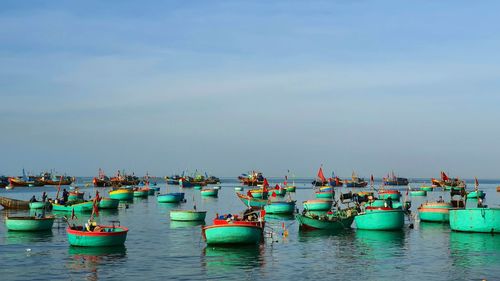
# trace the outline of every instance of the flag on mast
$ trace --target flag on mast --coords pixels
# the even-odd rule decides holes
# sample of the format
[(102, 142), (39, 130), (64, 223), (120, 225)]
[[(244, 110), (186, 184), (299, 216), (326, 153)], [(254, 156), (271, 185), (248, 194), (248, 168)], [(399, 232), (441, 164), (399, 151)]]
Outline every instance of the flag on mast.
[(326, 182), (326, 179), (323, 173), (322, 167), (320, 167), (317, 175), (320, 180), (321, 178), (322, 182)]

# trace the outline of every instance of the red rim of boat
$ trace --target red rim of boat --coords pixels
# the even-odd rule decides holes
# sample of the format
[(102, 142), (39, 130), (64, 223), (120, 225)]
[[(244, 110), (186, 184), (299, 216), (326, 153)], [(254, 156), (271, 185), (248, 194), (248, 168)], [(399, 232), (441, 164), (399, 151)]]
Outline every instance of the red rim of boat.
[(258, 228), (262, 228), (262, 227), (258, 225), (242, 224), (218, 224), (220, 225), (215, 225), (207, 226), (203, 227), (203, 230), (214, 228), (225, 227), (245, 227)]
[(125, 227), (119, 226), (109, 226), (99, 225), (99, 227), (104, 228), (118, 228), (123, 230), (119, 232), (92, 232), (76, 230), (69, 228), (71, 227), (66, 228), (66, 233), (71, 234), (82, 236), (120, 236), (129, 231), (129, 229)]
[(386, 194), (384, 193), (391, 194), (397, 194), (400, 192), (397, 190), (386, 190), (384, 191), (379, 191), (379, 194)]
[(395, 210), (394, 208), (386, 207), (379, 207), (369, 206), (365, 208), (368, 210)]

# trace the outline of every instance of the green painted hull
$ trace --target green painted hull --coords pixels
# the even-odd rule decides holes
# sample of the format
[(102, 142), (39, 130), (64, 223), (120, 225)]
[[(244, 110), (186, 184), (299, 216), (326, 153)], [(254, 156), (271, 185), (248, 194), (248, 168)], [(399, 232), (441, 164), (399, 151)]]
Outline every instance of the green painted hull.
[(181, 201), (181, 197), (173, 194), (162, 194), (164, 195), (159, 195), (157, 198), (157, 202), (160, 203), (177, 203)]
[(471, 199), (476, 198), (484, 198), (486, 194), (482, 191), (480, 190), (478, 191), (472, 191), (467, 194), (467, 198)]
[(420, 190), (427, 191), (433, 191), (433, 187), (429, 186), (422, 186), (421, 188), (420, 186)]
[(261, 192), (253, 192), (251, 193), (253, 197), (253, 198), (262, 199), (264, 197), (268, 197), (263, 195), (265, 193)]
[(42, 209), (50, 207), (50, 203), (48, 202), (30, 202), (29, 204), (29, 208), (32, 209)]
[(237, 191), (242, 191), (245, 189), (242, 187), (235, 187), (234, 190)]
[(295, 209), (295, 201), (290, 201), (292, 202), (272, 202), (264, 207), (265, 211), (270, 214), (293, 214)]
[(148, 191), (148, 195), (155, 195), (156, 190), (152, 188), (151, 187)]
[(419, 216), (421, 221), (430, 222), (448, 222), (449, 220), (449, 214), (429, 211), (424, 211), (426, 212), (419, 212)]
[(299, 214), (296, 217), (300, 224), (301, 228), (310, 229), (314, 229), (329, 230), (333, 231), (338, 230), (342, 230), (348, 228), (350, 228), (355, 217), (353, 216), (346, 218), (340, 218), (337, 220), (322, 220)]
[(427, 191), (423, 190), (418, 190), (416, 191), (410, 191), (410, 195), (413, 196), (427, 196)]
[(115, 199), (123, 201), (128, 201), (133, 199), (134, 195), (132, 191), (127, 191), (129, 192), (110, 192), (109, 196), (110, 196), (111, 199)]
[(204, 234), (206, 242), (210, 245), (215, 244), (256, 244), (260, 242), (262, 238), (262, 228), (254, 226), (230, 224), (231, 225), (217, 225), (209, 226), (204, 228)]
[(358, 229), (373, 230), (398, 230), (403, 228), (404, 224), (404, 212), (401, 210), (395, 209), (397, 210), (368, 210), (365, 213), (359, 214), (355, 217), (356, 226)]
[(287, 192), (296, 192), (296, 186), (287, 186), (286, 188)]
[(449, 203), (426, 203), (421, 205), (418, 209), (419, 215), (421, 221), (432, 222), (449, 222), (449, 211), (453, 206)]
[(286, 189), (281, 189), (275, 190), (277, 189), (273, 189), (268, 191), (268, 196), (272, 196), (273, 193), (277, 194), (275, 195), (277, 196), (284, 197), (286, 194)]
[(109, 233), (110, 232), (103, 232), (98, 236), (87, 236), (83, 234), (88, 234), (88, 232), (71, 233), (67, 231), (68, 241), (71, 246), (88, 247), (100, 247), (115, 246), (124, 245), (127, 235), (127, 231), (117, 231)]
[(88, 202), (80, 203), (69, 205), (64, 205), (54, 204), (53, 202), (52, 207), (53, 211), (59, 211), (72, 212), (73, 210), (76, 212), (91, 212), (92, 210), (93, 203), (94, 202), (90, 201)]
[(202, 190), (201, 192), (201, 196), (212, 197), (217, 197), (218, 195), (218, 190), (216, 189), (212, 189), (210, 190)]
[(450, 215), (449, 219), (450, 221), (450, 228), (455, 231), (471, 232), (500, 233), (500, 208), (469, 208), (467, 209), (453, 209), (449, 211)]
[(241, 197), (239, 197), (242, 202), (247, 206), (254, 208), (262, 208), (269, 203), (267, 200), (259, 199), (254, 199), (256, 198), (249, 199)]
[(400, 200), (401, 194), (399, 193), (382, 193), (384, 194), (379, 194), (379, 198), (382, 199), (389, 199), (393, 200), (398, 201)]
[(83, 200), (84, 198), (84, 194), (81, 194), (77, 195), (69, 195), (68, 197), (68, 201), (72, 201)]
[(331, 209), (333, 202), (332, 200), (309, 200), (304, 202), (304, 209), (308, 211), (326, 211)]
[(315, 194), (316, 198), (320, 198), (331, 199), (333, 198), (334, 194), (333, 192), (316, 192)]
[(170, 219), (174, 221), (204, 221), (206, 216), (206, 211), (202, 211), (182, 210), (172, 210), (170, 213)]
[[(377, 199), (372, 202), (367, 203), (367, 206), (378, 207), (385, 207), (386, 201), (386, 200)], [(402, 203), (398, 201), (392, 201), (391, 199), (392, 203), (392, 208), (397, 209), (402, 208)]]
[(203, 187), (198, 185), (193, 187), (195, 188), (193, 189), (197, 190), (201, 190), (202, 188)]
[(139, 197), (143, 198), (148, 197), (149, 193), (146, 189), (146, 191), (142, 190), (137, 190), (139, 191), (133, 191), (133, 197)]
[(102, 198), (98, 206), (99, 209), (117, 209), (119, 205), (120, 200), (116, 199), (104, 198)]
[(8, 230), (13, 231), (44, 231), (51, 230), (54, 222), (54, 217), (38, 219), (34, 217), (8, 217), (6, 220), (6, 226)]

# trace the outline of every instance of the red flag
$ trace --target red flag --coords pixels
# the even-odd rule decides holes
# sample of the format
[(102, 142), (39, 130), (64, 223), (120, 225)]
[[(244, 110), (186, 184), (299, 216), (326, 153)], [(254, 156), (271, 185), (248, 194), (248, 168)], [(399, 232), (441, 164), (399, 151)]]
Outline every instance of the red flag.
[(440, 172), (443, 174), (441, 174), (443, 182), (444, 181), (445, 181), (449, 180), (449, 177), (444, 173), (446, 172)]
[(264, 190), (265, 188), (269, 187), (269, 182), (268, 184), (267, 178), (264, 178), (263, 185)]
[(318, 173), (317, 177), (323, 181), (321, 182), (325, 182), (326, 180), (326, 179), (323, 173), (322, 167), (320, 167)]
[(260, 212), (260, 216), (263, 217), (266, 215), (266, 212), (263, 208)]
[(340, 181), (338, 177), (335, 177), (335, 181), (337, 187), (338, 186), (340, 185)]
[(272, 197), (277, 197), (276, 191), (275, 193), (273, 190)]
[(253, 196), (250, 190), (247, 192), (247, 196), (251, 198), (253, 197)]

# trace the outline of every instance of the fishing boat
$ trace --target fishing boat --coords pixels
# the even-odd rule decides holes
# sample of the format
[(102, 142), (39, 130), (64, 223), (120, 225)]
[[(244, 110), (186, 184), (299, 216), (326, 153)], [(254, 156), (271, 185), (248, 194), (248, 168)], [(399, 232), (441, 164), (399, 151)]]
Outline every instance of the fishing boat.
[(441, 202), (427, 202), (422, 204), (418, 209), (419, 216), (421, 221), (434, 222), (449, 222), (449, 210), (453, 208), (453, 206), (451, 203)]
[(260, 185), (264, 183), (264, 178), (262, 173), (261, 172), (253, 171), (249, 174), (243, 174), (238, 177), (238, 178), (243, 185), (250, 186), (255, 186)]
[(4, 176), (0, 176), (0, 188), (3, 188), (7, 186), (8, 184), (9, 186), (9, 182), (8, 177)]
[(181, 202), (184, 198), (184, 193), (168, 193), (166, 194), (162, 194), (158, 195), (157, 200), (158, 203), (176, 203)]
[(452, 187), (456, 187), (465, 188), (466, 184), (464, 180), (459, 179), (458, 177), (453, 179), (448, 177), (446, 173), (442, 171), (441, 172), (441, 179), (436, 179), (432, 178), (431, 180), (432, 184), (438, 187), (442, 187), (446, 189), (446, 190), (450, 190)]
[(302, 214), (297, 214), (296, 217), (299, 222), (301, 229), (308, 230), (314, 230), (318, 229), (323, 230), (341, 230), (350, 228), (354, 219), (357, 214), (356, 208), (350, 208), (348, 209), (331, 212), (324, 214), (318, 215), (313, 213), (305, 212)]
[(449, 215), (450, 227), (453, 231), (472, 232), (496, 233), (500, 233), (500, 208), (476, 207), (478, 208), (454, 209), (449, 209)]
[(88, 212), (92, 211), (92, 207), (93, 203), (92, 201), (88, 201), (84, 202), (78, 202), (72, 203), (74, 202), (68, 202), (65, 204), (60, 204), (53, 202), (52, 203), (52, 209), (53, 211), (57, 211), (72, 212), (73, 210), (76, 212)]
[(133, 197), (139, 197), (143, 198), (148, 197), (149, 193), (149, 188), (134, 188), (133, 191)]
[(406, 186), (410, 183), (409, 182), (407, 178), (399, 177), (397, 177), (393, 171), (391, 175), (388, 174), (386, 178), (385, 176), (383, 179), (383, 185), (390, 186)]
[(170, 219), (173, 221), (204, 221), (206, 216), (206, 211), (186, 210), (174, 210), (170, 211)]
[(6, 226), (9, 231), (42, 231), (51, 230), (54, 222), (55, 218), (54, 216), (31, 216), (23, 217), (9, 216), (6, 220)]
[(80, 192), (79, 190), (75, 189), (74, 191), (70, 191), (69, 193), (68, 200), (73, 201), (79, 200), (83, 200), (84, 198), (84, 192)]
[(373, 207), (369, 206), (365, 208), (364, 212), (358, 214), (355, 218), (356, 226), (358, 229), (373, 230), (397, 230), (401, 229), (404, 225), (404, 212), (401, 208), (379, 207)]
[(134, 174), (130, 175), (128, 175), (124, 172), (118, 171), (117, 172), (116, 176), (110, 178), (110, 182), (112, 186), (116, 187), (127, 186), (134, 186), (139, 185), (140, 181), (139, 177), (135, 176)]
[(295, 205), (296, 201), (273, 201), (266, 205), (265, 204), (264, 209), (266, 213), (267, 214), (293, 214), (295, 210)]
[(41, 181), (37, 178), (32, 177), (28, 177), (24, 176), (25, 177), (15, 177), (17, 178), (11, 177), (8, 179), (9, 181), (10, 186), (15, 187), (26, 187), (31, 186), (31, 187), (35, 186), (36, 187), (40, 187), (44, 185), (42, 181)]
[(268, 190), (268, 196), (275, 196), (284, 197), (286, 193), (287, 190), (278, 185), (275, 185), (277, 186), (273, 189)]
[(427, 196), (427, 191), (423, 190), (412, 190), (408, 193), (410, 193), (410, 196)]
[(399, 201), (401, 196), (401, 193), (397, 190), (379, 190), (378, 193), (380, 199), (390, 199), (395, 201)]
[[(184, 178), (180, 178), (178, 182), (179, 182), (179, 186), (182, 188), (187, 188), (195, 186), (195, 184), (189, 181)], [(200, 186), (201, 188), (201, 185), (197, 185)]]
[(119, 199), (105, 198), (103, 197), (102, 199), (101, 197), (98, 205), (99, 209), (117, 209), (119, 205), (120, 200)]
[(336, 177), (332, 171), (332, 177), (328, 179), (329, 185), (333, 187), (342, 187), (344, 183), (337, 175)]
[(55, 175), (51, 173), (53, 172), (45, 172), (40, 175), (40, 181), (45, 185), (70, 185), (76, 180), (72, 177), (64, 175)]
[(330, 210), (333, 204), (333, 200), (317, 199), (315, 200), (308, 200), (303, 202), (304, 208), (307, 211), (326, 211)]
[(113, 199), (121, 200), (125, 201), (132, 200), (134, 196), (134, 191), (130, 189), (122, 188), (115, 190), (109, 192), (110, 198)]
[(366, 202), (366, 206), (377, 207), (390, 207), (394, 209), (401, 209), (403, 208), (403, 204), (402, 203), (398, 201), (394, 201), (390, 199), (375, 199), (373, 200), (368, 200), (370, 201)]
[(112, 225), (113, 226), (103, 225), (99, 225), (95, 224), (88, 227), (80, 226), (71, 226), (66, 229), (67, 234), (69, 243), (71, 246), (86, 247), (102, 247), (124, 245), (129, 229), (125, 227)]
[(29, 204), (29, 208), (32, 209), (43, 209), (50, 208), (51, 204), (48, 202), (37, 201), (35, 202), (30, 202)]
[(26, 210), (28, 210), (30, 209), (29, 205), (29, 201), (27, 201), (15, 199), (4, 197), (0, 197), (0, 205), (2, 205), (4, 209)]
[(500, 192), (500, 186), (497, 186), (496, 189), (497, 192)]
[(179, 179), (182, 178), (178, 175), (174, 175), (169, 177), (167, 176), (165, 177), (166, 183), (169, 185), (179, 185)]
[(472, 199), (479, 198), (484, 199), (486, 195), (484, 191), (480, 190), (476, 190), (478, 191), (472, 191), (467, 193), (467, 197), (468, 199)]
[(313, 180), (312, 185), (316, 187), (322, 186), (323, 187), (329, 187), (329, 183), (327, 179), (325, 177), (323, 172), (322, 165), (320, 165), (320, 167), (318, 170), (316, 178)]
[(256, 244), (260, 243), (263, 235), (263, 228), (259, 226), (253, 225), (231, 224), (227, 224), (225, 225), (215, 225), (207, 226), (203, 227), (202, 231), (202, 235), (205, 240), (207, 244), (211, 245), (218, 244)]
[(239, 193), (236, 193), (239, 199), (247, 206), (253, 208), (262, 208), (266, 205), (267, 205), (269, 201), (265, 199), (254, 198), (254, 197), (248, 195), (244, 195)]
[(344, 180), (345, 185), (350, 188), (357, 187), (365, 187), (369, 184), (363, 178), (359, 178), (354, 171), (352, 173), (351, 180)]
[(258, 188), (260, 189), (252, 189), (249, 191), (251, 194), (253, 198), (266, 199), (268, 196), (268, 191), (263, 189), (262, 189)]
[(220, 190), (216, 189), (202, 189), (201, 192), (201, 196), (210, 197), (217, 197), (218, 195), (218, 191)]

